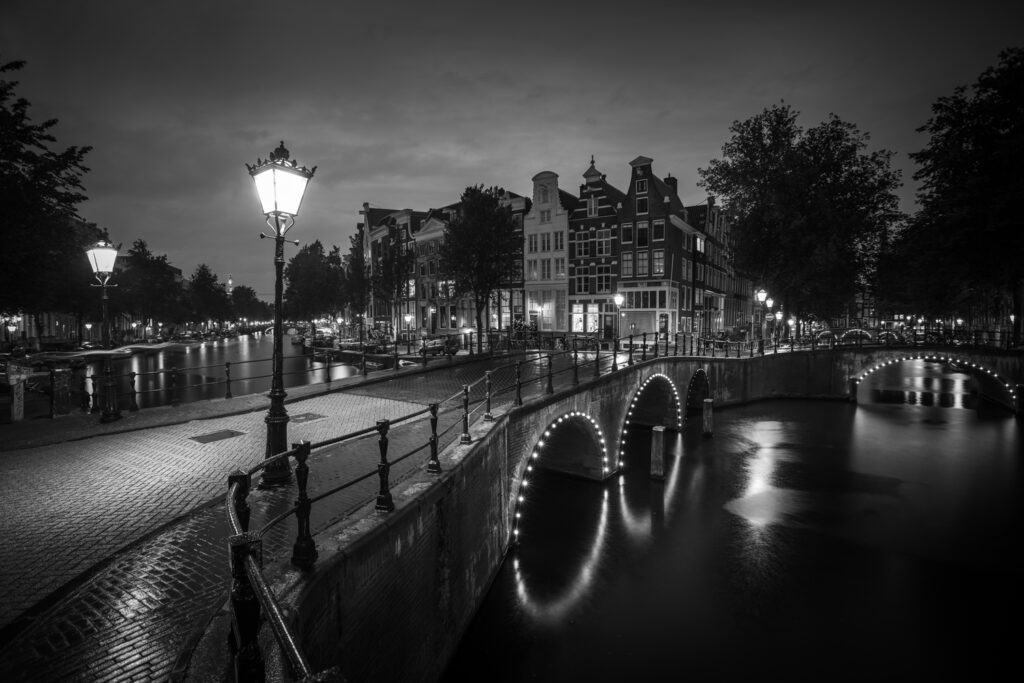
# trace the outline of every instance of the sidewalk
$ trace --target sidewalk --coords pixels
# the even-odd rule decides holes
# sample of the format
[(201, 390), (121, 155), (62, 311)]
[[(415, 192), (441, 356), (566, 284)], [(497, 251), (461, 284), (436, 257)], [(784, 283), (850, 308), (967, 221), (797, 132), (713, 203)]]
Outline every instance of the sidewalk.
[[(164, 680), (195, 627), (204, 623), (211, 609), (221, 604), (229, 582), (225, 545), (228, 530), (222, 501), (229, 471), (252, 466), (264, 457), (266, 396), (258, 395), (127, 414), (119, 422), (98, 426), (98, 416), (72, 416), (5, 429), (0, 471), (9, 486), (0, 504), (0, 532), (4, 549), (0, 569), (0, 677), (4, 681), (111, 680)], [(289, 389), (289, 442), (305, 439), (315, 442), (373, 424), (376, 419), (399, 417), (456, 394), (463, 385), (481, 377), (485, 368), (509, 361), (462, 358), (454, 364), (431, 364), (428, 372), (373, 373), (367, 381), (357, 377), (333, 383), (337, 391), (325, 394), (323, 385)], [(312, 496), (374, 469), (380, 453), (374, 436), (321, 449), (310, 459)], [(313, 506), (313, 532), (338, 520), (376, 495), (377, 480), (373, 477)], [(269, 491), (256, 491), (250, 498), (254, 527), (294, 502), (293, 486)], [(427, 441), (429, 423), (422, 418), (391, 430), (391, 460)], [(290, 551), (295, 523), (286, 522), (271, 529), (264, 539), (266, 556)], [(392, 485), (425, 461), (426, 454), (412, 456), (392, 470)], [(442, 413), (439, 431), (454, 426), (462, 413)], [(459, 437), (457, 428), (442, 439), (443, 445)], [(534, 383), (526, 394), (538, 393), (541, 385)]]

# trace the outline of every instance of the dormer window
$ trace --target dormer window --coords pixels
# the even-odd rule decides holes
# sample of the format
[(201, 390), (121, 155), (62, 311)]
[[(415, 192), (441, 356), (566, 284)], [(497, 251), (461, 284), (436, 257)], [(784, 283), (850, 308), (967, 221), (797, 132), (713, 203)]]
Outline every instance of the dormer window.
[(647, 193), (648, 189), (648, 183), (647, 179), (637, 179), (635, 183), (636, 189), (636, 193), (639, 194)]

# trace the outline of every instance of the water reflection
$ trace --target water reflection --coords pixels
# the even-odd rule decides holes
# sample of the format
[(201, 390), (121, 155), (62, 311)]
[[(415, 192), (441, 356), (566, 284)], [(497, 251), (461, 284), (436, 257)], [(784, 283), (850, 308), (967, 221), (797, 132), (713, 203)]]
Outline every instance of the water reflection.
[[(142, 408), (227, 397), (230, 376), (231, 395), (238, 396), (269, 391), (271, 383), (273, 343), (272, 335), (256, 334), (225, 340), (215, 340), (186, 344), (171, 344), (157, 348), (140, 347), (139, 351), (128, 357), (116, 359), (113, 364), (114, 374), (118, 376), (119, 394), (126, 400), (130, 392), (128, 373), (136, 372), (135, 385), (138, 406)], [(328, 376), (327, 364), (302, 353), (302, 345), (291, 345), (289, 336), (285, 335), (282, 347), (283, 363), (283, 380), (285, 388), (326, 381)], [(329, 373), (331, 381), (357, 374), (357, 367), (333, 361)], [(99, 361), (89, 366), (89, 375), (98, 374), (103, 370)]]
[(901, 404), (958, 409), (977, 409), (977, 386), (971, 375), (947, 364), (920, 360), (912, 360), (886, 366), (871, 375), (864, 396), (869, 403)]

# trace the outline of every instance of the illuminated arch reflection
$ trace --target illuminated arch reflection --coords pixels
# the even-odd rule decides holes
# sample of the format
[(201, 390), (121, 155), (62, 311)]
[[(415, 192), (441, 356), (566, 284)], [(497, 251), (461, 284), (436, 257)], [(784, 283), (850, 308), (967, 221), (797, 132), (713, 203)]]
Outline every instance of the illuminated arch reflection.
[(1005, 387), (1010, 397), (1011, 403), (1016, 400), (1016, 389), (995, 371), (964, 358), (951, 355), (947, 356), (932, 354), (914, 354), (899, 357), (877, 363), (862, 370), (854, 379), (855, 385), (859, 386), (860, 382), (866, 379), (874, 373), (888, 366), (907, 361), (919, 360), (950, 363), (961, 365), (986, 373)]
[(683, 422), (683, 416), (679, 394), (676, 385), (666, 374), (656, 373), (646, 379), (637, 390), (628, 409), (627, 414), (620, 432), (617, 467), (621, 469), (625, 463), (624, 456), (631, 416), (646, 388), (656, 379), (661, 379), (668, 383), (674, 398), (676, 410), (676, 428), (681, 430)]

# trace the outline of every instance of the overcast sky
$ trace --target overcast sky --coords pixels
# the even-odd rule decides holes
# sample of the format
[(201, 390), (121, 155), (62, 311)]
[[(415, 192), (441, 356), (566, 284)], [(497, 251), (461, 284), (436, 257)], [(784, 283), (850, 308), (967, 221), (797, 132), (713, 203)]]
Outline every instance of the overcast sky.
[(0, 61), (27, 60), (17, 93), (30, 101), (34, 122), (57, 118), (57, 146), (91, 145), (81, 216), (108, 229), (113, 240), (128, 246), (139, 237), (189, 275), (200, 262), (271, 299), (273, 288), (272, 245), (257, 239), (263, 225), (252, 181), (243, 164), (267, 156), (282, 138), (300, 164), (319, 167), (290, 238), (348, 247), (361, 204), (422, 210), (455, 202), (467, 184), (484, 183), (529, 195), (532, 176), (543, 169), (558, 172), (562, 188), (575, 193), (592, 154), (611, 182), (625, 190), (630, 160), (641, 154), (653, 158), (655, 173), (676, 176), (685, 203), (704, 202), (696, 170), (719, 156), (730, 125), (782, 100), (801, 112), (799, 123), (810, 128), (833, 112), (871, 135), (872, 149), (891, 149), (904, 176), (903, 210), (913, 211), (913, 165), (907, 156), (925, 143), (915, 129), (927, 121), (934, 100), (976, 80), (1004, 48), (1024, 42), (1024, 2), (795, 2), (508, 2), (464, 1), (409, 2), (128, 1), (4, 0), (0, 5)]

